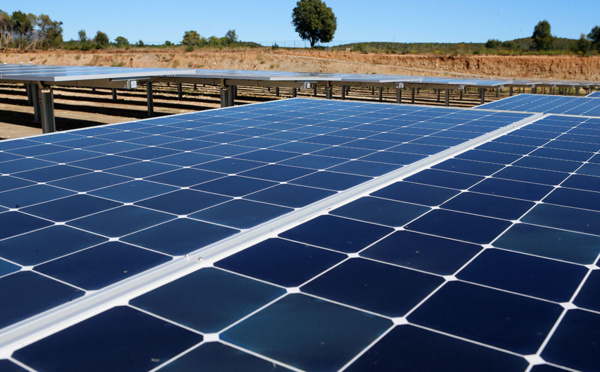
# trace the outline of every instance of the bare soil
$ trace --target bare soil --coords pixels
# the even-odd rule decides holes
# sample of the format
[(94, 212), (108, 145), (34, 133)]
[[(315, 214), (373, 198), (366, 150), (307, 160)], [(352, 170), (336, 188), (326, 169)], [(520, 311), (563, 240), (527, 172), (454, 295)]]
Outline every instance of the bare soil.
[[(463, 76), (489, 78), (511, 78), (600, 81), (600, 57), (556, 56), (449, 56), (381, 54), (344, 51), (269, 49), (208, 50), (187, 52), (177, 49), (159, 49), (137, 50), (88, 51), (45, 51), (23, 52), (5, 51), (0, 54), (0, 63), (26, 63), (56, 65), (83, 65), (141, 67), (265, 70), (316, 72), (443, 76)], [(85, 126), (128, 121), (147, 117), (146, 98), (143, 90), (120, 92), (117, 101), (113, 101), (111, 92), (107, 90), (61, 88), (55, 90), (55, 113), (59, 130)], [(39, 126), (33, 122), (33, 108), (28, 106), (24, 87), (15, 85), (2, 85), (0, 89), (0, 138), (12, 138), (42, 133)], [(183, 99), (179, 99), (175, 87), (159, 87), (155, 99), (155, 115), (163, 115), (219, 107), (218, 91), (210, 87), (186, 88)], [(244, 103), (277, 98), (274, 91), (268, 92), (264, 89), (248, 88), (240, 92), (240, 103)], [(379, 95), (367, 89), (356, 89), (347, 98), (377, 99)], [(475, 105), (478, 98), (466, 95), (462, 101), (452, 96), (452, 105)], [(437, 104), (438, 100), (435, 92), (425, 92), (417, 103)], [(393, 92), (384, 92), (384, 100), (394, 100)], [(289, 96), (289, 92), (282, 88), (279, 96)], [(313, 95), (306, 91), (300, 94)]]

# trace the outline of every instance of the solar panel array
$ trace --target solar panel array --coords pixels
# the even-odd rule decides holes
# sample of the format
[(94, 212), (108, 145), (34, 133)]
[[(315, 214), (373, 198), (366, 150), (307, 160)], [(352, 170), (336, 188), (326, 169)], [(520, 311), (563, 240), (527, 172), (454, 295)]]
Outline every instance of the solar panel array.
[(522, 94), (510, 97), (482, 105), (475, 107), (477, 109), (500, 110), (558, 114), (569, 115), (600, 116), (600, 107), (595, 98), (566, 96), (527, 94)]
[[(600, 159), (600, 118), (549, 116), (402, 178), (376, 187), (380, 178), (447, 152), (479, 136), (533, 117), (528, 114), (295, 99), (54, 134), (0, 143), (0, 181), (8, 191), (1, 193), (0, 296), (14, 300), (0, 306), (4, 330), (31, 324), (31, 317), (58, 306), (57, 313), (100, 293), (117, 292), (119, 284), (154, 271), (209, 245), (271, 225), (281, 216), (297, 214), (323, 200), (338, 198), (337, 207), (320, 212), (287, 228), (258, 238), (250, 244), (199, 263), (199, 267), (81, 315), (72, 325), (2, 351), (1, 368), (44, 370), (218, 370), (222, 371), (303, 370), (493, 370), (502, 371), (589, 370), (597, 367), (600, 309), (596, 299), (600, 229)], [(354, 188), (372, 184), (370, 191), (347, 200)]]

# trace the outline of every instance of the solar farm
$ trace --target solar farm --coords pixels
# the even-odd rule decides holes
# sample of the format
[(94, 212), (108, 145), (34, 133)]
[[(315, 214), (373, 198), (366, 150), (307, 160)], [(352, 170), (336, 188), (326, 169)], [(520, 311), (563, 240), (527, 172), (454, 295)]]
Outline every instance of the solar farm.
[[(324, 99), (294, 98), (235, 106), (235, 86), (257, 82), (297, 88), (321, 84), (371, 84), (398, 88), (435, 85), (442, 91), (470, 85), (483, 90), (512, 82), (360, 75), (270, 74), (215, 70), (69, 69), (15, 74), (5, 64), (0, 80), (29, 84), (45, 134), (0, 142), (0, 297), (0, 370), (5, 371), (470, 371), (595, 371), (600, 361), (600, 266), (600, 100), (596, 98), (521, 93), (471, 109)], [(136, 81), (155, 81), (160, 78), (222, 84), (222, 108), (53, 133), (52, 94), (44, 83), (128, 88)]]

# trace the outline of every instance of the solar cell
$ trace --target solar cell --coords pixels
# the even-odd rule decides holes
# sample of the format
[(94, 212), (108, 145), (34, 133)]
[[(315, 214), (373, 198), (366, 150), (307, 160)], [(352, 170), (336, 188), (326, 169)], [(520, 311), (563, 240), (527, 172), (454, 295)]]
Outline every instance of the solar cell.
[(482, 105), (475, 107), (475, 109), (485, 109), (513, 111), (550, 113), (554, 114), (575, 115), (600, 116), (600, 102), (594, 98), (584, 97), (556, 96), (550, 95), (521, 94)]
[[(569, 137), (573, 130), (593, 127), (592, 119), (550, 116), (537, 120), (535, 130), (524, 127), (483, 145), (468, 144), (461, 155), (449, 159), (426, 156), (433, 147), (442, 151), (454, 145), (417, 145), (412, 137), (406, 144), (428, 148), (423, 158), (433, 163), (412, 163), (396, 178), (338, 170), (353, 161), (389, 167), (390, 171), (405, 167), (385, 159), (370, 163), (365, 157), (392, 151), (400, 138), (355, 137), (355, 127), (405, 117), (396, 129), (432, 129), (417, 136), (437, 137), (443, 116), (461, 114), (460, 110), (296, 99), (146, 121), (147, 126), (205, 129), (216, 123), (228, 123), (214, 131), (236, 132), (248, 120), (258, 126), (325, 113), (338, 115), (341, 126), (330, 127), (329, 119), (309, 124), (329, 128), (320, 135), (285, 141), (296, 146), (274, 149), (285, 144), (262, 141), (268, 147), (237, 146), (238, 136), (195, 150), (174, 149), (146, 158), (168, 141), (114, 153), (98, 152), (98, 157), (135, 159), (131, 164), (155, 163), (180, 153), (206, 155), (209, 148), (219, 147), (218, 159), (195, 165), (178, 165), (89, 192), (73, 190), (63, 181), (93, 174), (117, 175), (109, 167), (95, 170), (68, 160), (64, 165), (88, 172), (52, 180), (53, 187), (34, 180), (20, 186), (14, 170), (4, 171), (1, 165), (19, 160), (0, 161), (0, 171), (16, 191), (41, 186), (52, 187), (50, 197), (30, 200), (27, 207), (14, 207), (12, 199), (0, 218), (23, 220), (9, 225), (1, 224), (0, 257), (9, 265), (0, 280), (35, 277), (70, 294), (86, 295), (72, 307), (105, 296), (116, 296), (74, 324), (23, 344), (4, 346), (10, 361), (41, 371), (54, 364), (61, 370), (79, 370), (87, 368), (140, 370), (218, 366), (220, 370), (236, 370), (247, 361), (249, 370), (263, 368), (308, 370), (446, 369), (451, 365), (462, 370), (538, 370), (547, 362), (566, 369), (592, 369), (597, 358), (596, 305), (593, 300), (600, 243), (593, 175), (581, 172), (597, 152)], [(487, 132), (527, 117), (523, 115), (507, 116), (482, 110), (465, 113), (465, 122), (472, 127), (485, 118)], [(68, 296), (47, 293), (52, 301), (32, 303), (25, 315), (5, 304), (8, 326), (63, 303)], [(95, 192), (130, 183), (163, 185), (162, 190), (129, 195)], [(42, 253), (32, 251), (31, 241), (50, 240), (52, 236), (74, 236), (72, 244), (55, 248), (46, 241)], [(81, 210), (55, 211), (50, 206), (75, 199), (94, 201)], [(35, 146), (37, 139), (0, 145), (0, 154)], [(162, 274), (143, 287), (121, 292), (116, 290)], [(231, 241), (231, 251), (198, 250), (217, 242), (216, 248)], [(133, 132), (143, 127), (113, 125), (110, 132)], [(276, 225), (285, 216), (296, 218), (291, 225)], [(72, 136), (86, 136), (86, 129), (67, 133)], [(575, 352), (568, 341), (579, 336)], [(444, 122), (460, 128), (460, 120)], [(54, 190), (65, 190), (66, 195), (53, 195)], [(322, 163), (325, 157), (339, 160)], [(171, 132), (159, 130), (161, 138)], [(270, 130), (258, 138), (274, 135)]]

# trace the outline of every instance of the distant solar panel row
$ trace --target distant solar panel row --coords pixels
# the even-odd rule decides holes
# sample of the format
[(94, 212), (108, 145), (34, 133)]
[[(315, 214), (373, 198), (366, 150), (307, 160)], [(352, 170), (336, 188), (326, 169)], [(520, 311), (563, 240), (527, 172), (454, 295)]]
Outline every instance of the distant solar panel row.
[(600, 91), (596, 91), (594, 92), (593, 92), (587, 95), (587, 97), (598, 98), (600, 98)]
[(87, 291), (99, 289), (225, 238), (312, 203), (525, 117), (526, 115), (334, 102), (307, 100), (291, 100), (225, 110), (204, 112), (87, 129), (0, 143), (0, 209), (0, 255), (4, 276), (0, 296), (19, 297), (26, 303), (16, 301), (0, 306), (0, 325), (7, 326), (82, 295)]
[(561, 96), (522, 94), (521, 94), (497, 101), (478, 106), (474, 109), (498, 110), (545, 113), (569, 115), (596, 116), (600, 116), (600, 108), (595, 98), (583, 97)]

